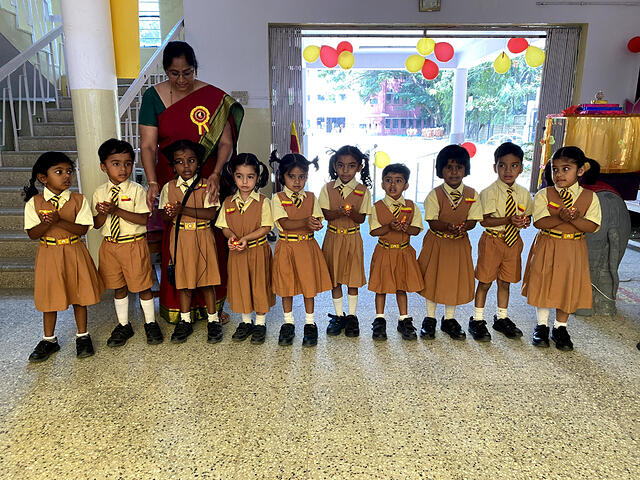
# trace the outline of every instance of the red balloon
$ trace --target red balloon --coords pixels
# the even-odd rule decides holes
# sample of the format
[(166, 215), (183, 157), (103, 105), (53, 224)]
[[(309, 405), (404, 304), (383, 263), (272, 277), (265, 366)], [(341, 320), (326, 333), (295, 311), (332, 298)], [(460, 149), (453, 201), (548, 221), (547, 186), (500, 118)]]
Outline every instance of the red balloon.
[(320, 58), (322, 62), (326, 67), (331, 68), (335, 67), (338, 62), (338, 57), (339, 55), (336, 49), (325, 45), (322, 45), (320, 53)]
[(442, 62), (448, 62), (452, 58), (454, 54), (454, 50), (451, 44), (444, 42), (440, 42), (435, 44), (434, 52), (437, 59)]
[(629, 40), (627, 47), (632, 53), (639, 53), (640, 51), (640, 36), (636, 36)]
[(523, 52), (527, 49), (529, 45), (528, 41), (524, 38), (512, 38), (507, 42), (507, 47), (510, 52), (515, 54)]
[(428, 59), (426, 59), (421, 70), (423, 75), (425, 79), (429, 80), (433, 80), (437, 77), (439, 73), (439, 69), (438, 65), (434, 62)]
[(469, 153), (470, 158), (474, 157), (477, 151), (477, 149), (474, 143), (470, 142), (465, 142), (460, 145)]
[(347, 41), (343, 41), (338, 44), (337, 49), (338, 54), (342, 53), (344, 51), (348, 51), (352, 53), (353, 53), (353, 47), (351, 43)]

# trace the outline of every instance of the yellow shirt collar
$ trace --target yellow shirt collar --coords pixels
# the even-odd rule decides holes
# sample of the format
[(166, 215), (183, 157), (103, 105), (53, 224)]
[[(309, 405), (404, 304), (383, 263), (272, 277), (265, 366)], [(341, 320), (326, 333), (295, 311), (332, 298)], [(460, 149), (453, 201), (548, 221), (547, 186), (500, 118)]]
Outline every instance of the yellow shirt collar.
[(108, 191), (109, 191), (114, 187), (120, 187), (121, 191), (122, 191), (126, 190), (131, 182), (128, 179), (124, 181), (117, 185), (116, 185), (110, 180), (106, 183), (108, 183)]
[(177, 187), (183, 189), (181, 190), (185, 191), (191, 186), (194, 181), (196, 177), (195, 176), (185, 181), (182, 177), (178, 176), (176, 184)]
[(396, 200), (395, 200), (391, 197), (389, 195), (385, 195), (383, 202), (386, 206), (390, 208), (394, 206), (396, 204), (400, 204), (403, 206), (407, 205), (403, 196), (401, 196)]
[[(292, 198), (292, 195), (295, 193), (287, 187), (285, 186), (283, 190), (286, 196), (290, 198)], [(300, 190), (302, 191), (298, 192), (298, 196), (302, 198), (303, 200), (306, 196), (306, 192), (304, 190)]]
[[(45, 201), (48, 201), (56, 195), (55, 193), (54, 193), (46, 187), (44, 187), (43, 193)], [(68, 201), (70, 197), (70, 190), (68, 189), (66, 190), (65, 190), (59, 194), (59, 198), (63, 200)]]
[(511, 188), (515, 194), (516, 188), (516, 183), (515, 183), (511, 186), (508, 185), (499, 179), (496, 182), (496, 184), (500, 190), (506, 194), (507, 193), (507, 189)]
[[(260, 197), (260, 194), (254, 190), (250, 193), (246, 203), (250, 203), (251, 200), (258, 201), (259, 201)], [(242, 200), (239, 189), (232, 197), (232, 201), (242, 201)]]
[[(580, 183), (576, 182), (572, 186), (568, 187), (568, 190), (574, 200), (580, 195), (583, 189), (579, 184)], [(557, 187), (555, 184), (554, 187), (559, 194), (562, 189), (564, 188), (561, 187)]]
[(335, 181), (334, 188), (336, 188), (341, 185), (345, 185), (344, 186), (353, 190), (355, 189), (358, 183), (354, 176), (354, 178), (349, 181), (349, 182), (345, 184), (338, 177)]
[(445, 192), (449, 194), (449, 195), (455, 190), (462, 194), (464, 189), (464, 184), (462, 183), (455, 189), (451, 187), (445, 182), (443, 185)]

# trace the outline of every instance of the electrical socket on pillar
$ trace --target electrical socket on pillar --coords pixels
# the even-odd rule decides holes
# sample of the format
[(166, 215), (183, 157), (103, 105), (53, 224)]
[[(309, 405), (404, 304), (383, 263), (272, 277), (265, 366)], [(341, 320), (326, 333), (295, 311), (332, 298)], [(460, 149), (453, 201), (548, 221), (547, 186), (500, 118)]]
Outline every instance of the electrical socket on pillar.
[(248, 91), (231, 91), (231, 96), (237, 100), (241, 105), (248, 105), (249, 94)]

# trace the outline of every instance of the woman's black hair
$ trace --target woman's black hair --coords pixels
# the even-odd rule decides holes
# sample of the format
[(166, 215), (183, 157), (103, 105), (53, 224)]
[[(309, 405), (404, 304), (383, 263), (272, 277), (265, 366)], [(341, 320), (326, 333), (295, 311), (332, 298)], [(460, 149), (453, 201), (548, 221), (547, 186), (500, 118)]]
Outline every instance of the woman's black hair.
[(284, 175), (296, 167), (300, 168), (307, 174), (309, 170), (309, 166), (313, 164), (317, 171), (319, 168), (317, 156), (314, 160), (309, 161), (302, 155), (298, 153), (292, 153), (284, 155), (280, 160), (277, 155), (277, 150), (274, 150), (271, 154), (269, 162), (271, 164), (277, 163), (277, 177), (280, 184), (284, 185)]
[(35, 185), (36, 180), (38, 180), (37, 176), (38, 174), (45, 175), (47, 174), (48, 169), (56, 165), (65, 163), (71, 166), (71, 168), (75, 169), (75, 163), (65, 154), (61, 152), (50, 151), (44, 153), (38, 157), (32, 169), (32, 174), (28, 184), (23, 187), (24, 200), (26, 203), (29, 199), (38, 194), (38, 190)]
[(466, 149), (465, 149), (459, 145), (453, 144), (445, 147), (438, 153), (436, 160), (436, 174), (439, 178), (443, 178), (443, 170), (450, 160), (451, 160), (460, 165), (465, 167), (465, 176), (470, 175), (470, 156)]
[(203, 165), (204, 157), (206, 151), (204, 146), (196, 142), (186, 139), (182, 139), (174, 142), (168, 146), (162, 149), (162, 152), (169, 162), (169, 165), (175, 165), (174, 158), (175, 152), (185, 150), (191, 150), (196, 156), (198, 160), (198, 166)]
[(183, 56), (188, 64), (197, 72), (198, 64), (193, 48), (187, 43), (183, 41), (172, 41), (168, 43), (163, 52), (163, 67), (166, 72), (169, 69), (174, 59)]
[(257, 156), (251, 153), (241, 153), (233, 157), (223, 166), (221, 180), (223, 182), (230, 192), (235, 192), (237, 189), (234, 178), (234, 174), (237, 167), (244, 165), (253, 167), (258, 178), (254, 189), (257, 191), (267, 185), (269, 177), (269, 170), (267, 166), (257, 158)]
[(123, 153), (129, 154), (132, 161), (135, 161), (135, 154), (133, 148), (130, 143), (125, 141), (114, 138), (110, 138), (101, 145), (98, 150), (98, 155), (101, 163), (104, 164), (107, 158), (111, 155)]
[(511, 142), (506, 142), (497, 147), (494, 153), (494, 163), (497, 164), (500, 159), (505, 156), (511, 154), (517, 157), (522, 162), (524, 157), (524, 153), (521, 147)]
[(372, 186), (372, 181), (370, 176), (369, 163), (369, 156), (366, 154), (361, 152), (356, 146), (346, 145), (336, 151), (330, 150), (332, 154), (329, 161), (329, 174), (331, 179), (334, 180), (338, 178), (335, 168), (335, 164), (340, 156), (351, 156), (359, 162), (362, 167), (360, 174), (361, 181), (366, 187), (371, 188)]
[(589, 185), (596, 183), (600, 172), (600, 166), (598, 162), (592, 159), (589, 159), (579, 147), (573, 146), (568, 146), (559, 148), (553, 155), (551, 161), (549, 161), (545, 167), (544, 174), (547, 185), (554, 186), (552, 171), (551, 169), (553, 160), (564, 158), (569, 160), (576, 164), (578, 168), (585, 167), (586, 171), (584, 173), (579, 179), (580, 183)]
[(405, 165), (401, 163), (393, 163), (395, 164), (390, 164), (383, 168), (382, 175), (383, 180), (388, 173), (394, 173), (401, 174), (404, 178), (407, 183), (410, 176), (410, 169)]

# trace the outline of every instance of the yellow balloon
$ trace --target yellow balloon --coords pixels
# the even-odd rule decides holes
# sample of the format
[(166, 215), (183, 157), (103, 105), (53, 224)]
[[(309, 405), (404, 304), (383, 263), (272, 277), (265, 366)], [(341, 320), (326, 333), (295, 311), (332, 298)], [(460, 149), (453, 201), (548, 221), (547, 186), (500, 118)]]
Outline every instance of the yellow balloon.
[(537, 47), (531, 45), (526, 49), (525, 56), (525, 60), (527, 64), (531, 67), (535, 68), (540, 66), (544, 63), (545, 55), (544, 51)]
[(510, 69), (511, 65), (511, 60), (508, 55), (503, 51), (495, 60), (493, 65), (496, 72), (500, 74), (504, 74)]
[(320, 53), (320, 47), (314, 45), (310, 45), (305, 48), (303, 52), (303, 56), (306, 61), (310, 63), (312, 63), (316, 61), (319, 57)]
[(419, 55), (414, 54), (408, 57), (405, 63), (406, 68), (409, 72), (414, 73), (420, 71), (425, 61), (425, 58)]
[(421, 55), (426, 56), (430, 55), (433, 51), (435, 47), (435, 43), (436, 43), (433, 39), (424, 37), (420, 39), (417, 44), (417, 50)]
[(338, 63), (343, 69), (347, 70), (353, 67), (355, 62), (355, 59), (354, 54), (348, 51), (344, 51), (342, 52), (341, 52), (338, 58)]
[(390, 158), (388, 154), (382, 151), (377, 151), (374, 158), (374, 162), (377, 167), (382, 169), (383, 168), (390, 164)]

